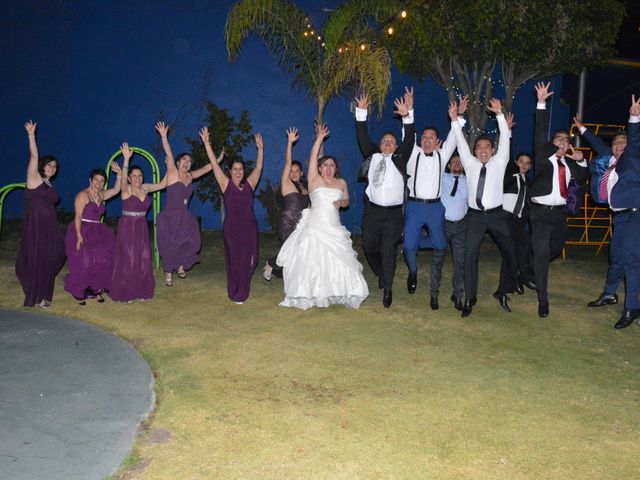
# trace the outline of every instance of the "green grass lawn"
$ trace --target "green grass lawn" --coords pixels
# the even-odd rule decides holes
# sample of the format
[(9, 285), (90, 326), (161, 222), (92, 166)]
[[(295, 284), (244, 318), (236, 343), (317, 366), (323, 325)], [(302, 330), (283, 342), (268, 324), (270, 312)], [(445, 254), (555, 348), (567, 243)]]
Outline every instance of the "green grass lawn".
[[(302, 311), (277, 306), (283, 296), (281, 279), (265, 282), (257, 270), (248, 302), (240, 307), (227, 300), (221, 234), (204, 232), (201, 264), (171, 288), (164, 287), (162, 273), (156, 273), (157, 297), (147, 302), (77, 306), (63, 288), (60, 274), (51, 312), (96, 324), (130, 341), (150, 364), (157, 378), (158, 407), (141, 435), (123, 473), (124, 478), (161, 479), (640, 479), (640, 458), (638, 454), (640, 331), (635, 324), (621, 332), (613, 329), (622, 306), (588, 309), (585, 304), (600, 294), (606, 270), (606, 255), (595, 257), (593, 249), (570, 249), (567, 260), (552, 263), (550, 281), (551, 316), (538, 319), (534, 293), (511, 297), (512, 314), (503, 313), (491, 295), (497, 284), (500, 255), (488, 239), (481, 254), (479, 299), (471, 317), (462, 319), (450, 301), (451, 262), (447, 256), (438, 312), (428, 309), (430, 252), (419, 253), (419, 287), (415, 295), (405, 293), (406, 267), (400, 260), (392, 309), (384, 309), (371, 272), (365, 267), (372, 294), (357, 312), (340, 306)], [(23, 297), (13, 269), (18, 236), (6, 227), (0, 247), (0, 272), (5, 280), (0, 300), (1, 307), (20, 309)], [(277, 248), (274, 236), (261, 237), (261, 256), (266, 259)]]

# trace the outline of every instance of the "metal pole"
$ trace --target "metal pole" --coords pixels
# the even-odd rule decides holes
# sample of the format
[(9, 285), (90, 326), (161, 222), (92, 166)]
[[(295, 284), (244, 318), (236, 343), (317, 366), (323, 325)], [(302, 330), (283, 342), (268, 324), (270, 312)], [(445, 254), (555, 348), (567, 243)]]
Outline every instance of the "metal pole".
[[(584, 122), (583, 112), (584, 114), (584, 100), (586, 85), (586, 70), (583, 70), (579, 76), (579, 85), (577, 107), (577, 115), (580, 120)], [(581, 147), (581, 137), (578, 135), (576, 135), (575, 147)]]

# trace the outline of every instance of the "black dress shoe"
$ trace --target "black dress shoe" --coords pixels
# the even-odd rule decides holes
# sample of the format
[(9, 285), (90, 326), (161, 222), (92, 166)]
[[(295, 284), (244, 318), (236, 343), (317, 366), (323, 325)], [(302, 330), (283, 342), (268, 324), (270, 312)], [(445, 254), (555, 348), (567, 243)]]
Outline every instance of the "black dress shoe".
[(506, 294), (501, 294), (497, 292), (496, 291), (493, 295), (493, 296), (498, 302), (504, 311), (508, 312), (512, 312), (508, 304), (508, 298)]
[(514, 292), (515, 293), (519, 295), (523, 295), (524, 293), (524, 288), (523, 284), (517, 284), (515, 289)]
[(461, 311), (463, 306), (461, 298), (456, 298), (455, 295), (452, 294), (450, 298), (453, 303), (456, 310)]
[(601, 306), (617, 304), (618, 302), (618, 298), (617, 294), (608, 294), (602, 293), (597, 300), (588, 303), (588, 307), (601, 307)]
[(537, 287), (533, 280), (529, 280), (521, 284), (532, 290), (537, 291)]
[(383, 299), (382, 303), (385, 308), (389, 308), (391, 306), (392, 302), (392, 290), (390, 289), (385, 289), (383, 295)]
[(410, 271), (407, 280), (407, 289), (409, 294), (411, 294), (415, 293), (417, 285), (417, 273), (412, 273)]
[(461, 315), (463, 318), (469, 316), (472, 312), (472, 307), (476, 304), (477, 300), (478, 299), (474, 298), (473, 299), (465, 301), (463, 306)]
[(438, 310), (439, 306), (438, 301), (438, 296), (431, 295), (430, 302), (430, 308), (433, 310)]
[(544, 318), (548, 316), (549, 314), (549, 303), (547, 302), (539, 302), (538, 307), (538, 315), (540, 318)]
[(615, 329), (622, 329), (627, 327), (631, 325), (636, 318), (640, 317), (640, 310), (633, 310), (625, 309), (622, 315), (619, 320), (614, 326)]

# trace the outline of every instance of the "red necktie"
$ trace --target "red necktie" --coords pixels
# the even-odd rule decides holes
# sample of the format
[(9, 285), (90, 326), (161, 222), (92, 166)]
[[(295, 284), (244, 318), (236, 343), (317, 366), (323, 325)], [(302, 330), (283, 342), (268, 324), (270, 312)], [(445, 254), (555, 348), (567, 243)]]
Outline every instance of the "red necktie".
[(608, 200), (608, 180), (610, 175), (612, 171), (615, 167), (617, 162), (614, 157), (613, 163), (607, 168), (602, 177), (599, 190), (600, 198), (604, 200)]
[(557, 158), (558, 171), (559, 187), (559, 191), (562, 198), (566, 199), (568, 195), (568, 191), (566, 181), (566, 168), (564, 164), (561, 160), (562, 156), (556, 156)]

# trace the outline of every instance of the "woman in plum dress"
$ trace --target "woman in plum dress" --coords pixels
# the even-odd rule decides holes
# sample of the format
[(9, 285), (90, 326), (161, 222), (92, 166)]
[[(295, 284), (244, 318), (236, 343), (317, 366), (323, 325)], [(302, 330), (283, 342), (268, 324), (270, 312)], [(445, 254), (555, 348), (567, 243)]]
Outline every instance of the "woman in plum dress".
[(362, 274), (363, 268), (357, 258), (357, 254), (353, 249), (349, 231), (340, 222), (339, 209), (349, 206), (349, 196), (346, 181), (338, 177), (336, 158), (325, 155), (318, 159), (318, 154), (324, 139), (329, 133), (325, 124), (318, 127), (316, 139), (310, 154), (308, 170), (309, 188), (311, 207), (303, 211), (302, 216), (296, 228), (283, 245), (277, 259), (277, 264), (283, 266), (285, 292), (285, 298), (279, 305), (307, 309), (314, 306), (327, 307), (332, 304), (341, 304), (357, 309), (369, 293), (367, 284)]
[(52, 188), (51, 181), (57, 172), (58, 162), (53, 156), (38, 157), (38, 149), (35, 137), (37, 124), (29, 120), (24, 127), (28, 134), (30, 156), (27, 170), (26, 187), (24, 194), (24, 208), (21, 226), (21, 241), (16, 261), (15, 270), (25, 295), (24, 306), (39, 306), (48, 309), (52, 300), (56, 276), (62, 267), (65, 259), (63, 230), (57, 220), (55, 206), (59, 199), (57, 192)]
[(146, 214), (151, 204), (151, 198), (149, 194), (165, 188), (166, 182), (166, 175), (161, 182), (145, 185), (142, 169), (136, 165), (129, 168), (130, 151), (126, 142), (123, 146), (124, 161), (122, 169), (127, 176), (122, 175), (121, 185), (122, 215), (119, 220), (114, 260), (114, 268), (109, 289), (109, 294), (113, 301), (128, 302), (135, 300), (145, 300), (153, 297), (155, 287)]
[(186, 153), (179, 154), (175, 161), (168, 140), (168, 128), (164, 122), (158, 122), (155, 127), (161, 137), (164, 151), (166, 156), (167, 174), (167, 196), (165, 208), (157, 217), (157, 235), (158, 247), (165, 274), (165, 283), (168, 287), (173, 286), (173, 272), (177, 272), (178, 278), (186, 278), (186, 272), (192, 268), (199, 260), (198, 254), (201, 248), (200, 229), (196, 218), (189, 212), (188, 205), (193, 192), (193, 181), (211, 171), (213, 167), (209, 164), (197, 170), (191, 171), (192, 157)]
[(220, 167), (210, 144), (208, 127), (200, 130), (200, 136), (203, 142), (217, 182), (223, 195), (226, 211), (223, 230), (228, 297), (237, 304), (243, 304), (249, 296), (251, 279), (258, 261), (258, 235), (257, 222), (253, 209), (254, 192), (261, 175), (263, 164), (263, 142), (260, 134), (255, 135), (257, 150), (256, 168), (246, 177), (244, 162), (236, 160), (231, 163), (230, 179)]
[[(86, 305), (87, 298), (95, 298), (98, 303), (104, 303), (102, 293), (108, 289), (113, 271), (113, 253), (115, 245), (115, 236), (112, 230), (100, 220), (105, 211), (105, 202), (119, 193), (121, 189), (121, 171), (117, 163), (113, 162), (110, 169), (117, 174), (115, 185), (110, 189), (103, 190), (106, 180), (106, 172), (102, 169), (93, 169), (89, 176), (89, 186), (78, 193), (74, 201), (75, 213), (74, 221), (68, 226), (65, 241), (68, 271), (64, 278), (65, 290), (73, 296), (79, 305)], [(131, 152), (122, 144), (123, 156), (126, 149), (128, 156)]]
[[(302, 166), (299, 161), (292, 161), (292, 153), (293, 145), (299, 138), (298, 131), (295, 127), (287, 130), (288, 141), (284, 165), (281, 177), (281, 191), (284, 201), (284, 206), (281, 217), (279, 221), (277, 229), (279, 240), (283, 243), (294, 230), (301, 216), (303, 210), (309, 206), (309, 196), (307, 188), (301, 181), (303, 173)], [(282, 279), (282, 268), (276, 264), (277, 254), (267, 261), (263, 270), (263, 276), (265, 280), (270, 281), (273, 275)]]

